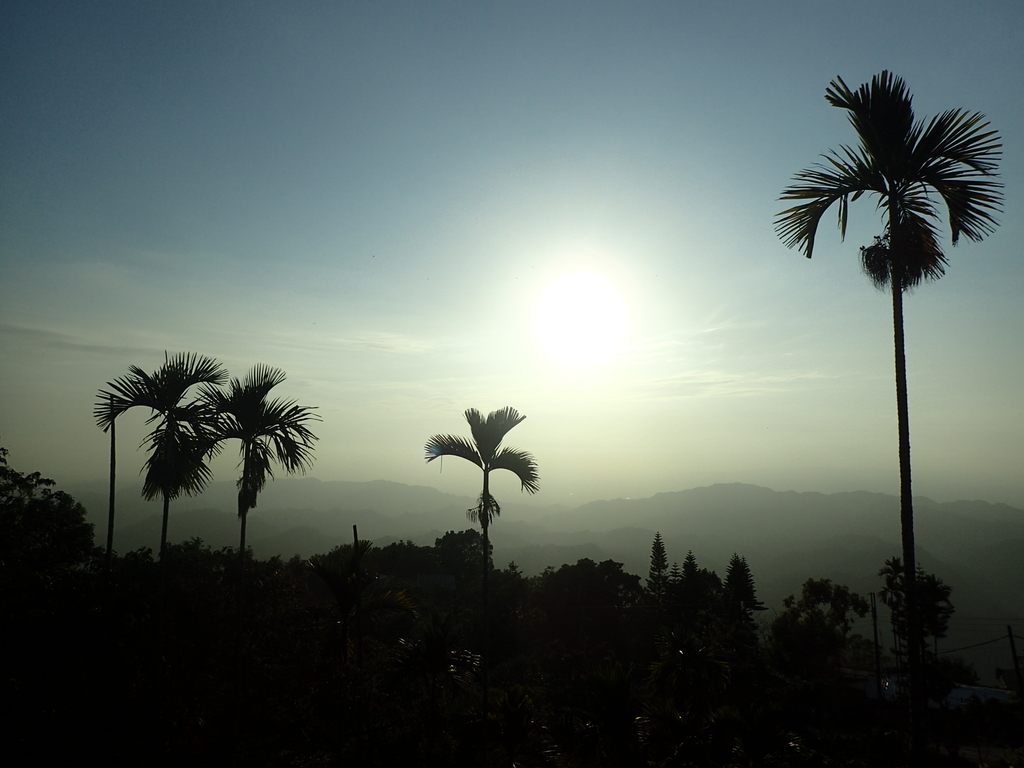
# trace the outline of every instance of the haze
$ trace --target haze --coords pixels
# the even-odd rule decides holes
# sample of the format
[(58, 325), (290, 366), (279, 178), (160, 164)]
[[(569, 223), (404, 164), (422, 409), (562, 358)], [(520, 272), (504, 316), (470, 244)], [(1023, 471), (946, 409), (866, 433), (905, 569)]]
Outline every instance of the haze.
[[(956, 106), (984, 112), (1003, 138), (1006, 206), (997, 232), (982, 243), (950, 247), (947, 276), (912, 293), (905, 307), (915, 493), (941, 501), (966, 498), (1024, 506), (1022, 182), (1024, 7), (990, 0), (965, 7), (954, 2), (764, 3), (227, 3), (6, 3), (0, 35), (0, 437), (15, 467), (67, 481), (106, 477), (108, 442), (91, 418), (97, 390), (135, 365), (153, 371), (169, 350), (216, 356), (238, 377), (259, 361), (288, 371), (279, 393), (320, 409), (315, 477), (325, 480), (391, 480), (473, 496), (480, 473), (466, 462), (423, 463), (423, 443), (434, 432), (467, 433), (462, 410), (513, 406), (528, 417), (507, 440), (536, 454), (542, 478), (538, 504), (571, 504), (734, 481), (799, 491), (898, 491), (890, 302), (860, 272), (857, 249), (881, 231), (880, 217), (866, 199), (853, 206), (845, 244), (826, 213), (811, 262), (783, 246), (772, 230), (780, 193), (794, 173), (855, 136), (842, 111), (827, 106), (823, 90), (837, 74), (854, 87), (886, 68), (906, 79), (922, 118)], [(554, 283), (576, 273), (605, 282), (618, 292), (594, 317), (623, 314), (587, 355), (555, 354), (538, 332), (537, 308)], [(145, 414), (132, 412), (117, 422), (121, 477), (141, 469)], [(512, 477), (495, 478), (498, 499), (526, 503)], [(218, 480), (233, 480), (236, 457), (228, 452), (214, 463)]]

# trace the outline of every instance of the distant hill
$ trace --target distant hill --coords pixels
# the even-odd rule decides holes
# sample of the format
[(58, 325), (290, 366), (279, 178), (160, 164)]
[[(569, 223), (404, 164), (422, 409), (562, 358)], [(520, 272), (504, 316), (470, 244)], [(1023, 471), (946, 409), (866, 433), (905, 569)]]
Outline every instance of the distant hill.
[[(680, 562), (692, 548), (700, 565), (723, 573), (733, 551), (748, 559), (761, 599), (774, 610), (808, 578), (832, 578), (864, 594), (881, 588), (877, 572), (887, 558), (900, 554), (899, 503), (895, 496), (862, 492), (832, 494), (781, 492), (746, 484), (720, 484), (643, 498), (599, 501), (572, 508), (503, 504), (503, 513), (491, 529), (496, 563), (502, 567), (514, 560), (527, 575), (583, 558), (620, 560), (629, 571), (646, 577), (653, 534), (660, 530), (671, 562)], [(429, 546), (446, 531), (470, 528), (464, 513), (476, 499), (388, 481), (357, 482), (283, 478), (270, 483), (248, 521), (248, 540), (258, 557), (301, 555), (305, 558), (351, 540), (354, 523), (361, 536), (381, 546), (401, 538)], [(1024, 510), (979, 501), (935, 502), (922, 496), (914, 500), (919, 563), (953, 586), (954, 626), (944, 647), (971, 645), (1005, 633), (1006, 624), (1024, 628)], [(213, 547), (237, 546), (238, 532), (234, 483), (217, 481), (200, 498), (173, 501), (168, 535), (173, 542), (199, 537)], [(119, 553), (159, 543), (161, 504), (142, 502), (137, 485), (119, 488), (115, 545)], [(104, 485), (67, 488), (85, 505), (101, 541), (106, 528), (107, 495)], [(973, 658), (986, 679), (991, 679), (992, 667), (1011, 665), (1008, 649), (995, 642), (975, 652)]]
[[(433, 488), (383, 481), (361, 482), (338, 481), (326, 482), (311, 478), (283, 478), (271, 482), (259, 497), (258, 507), (248, 513), (247, 540), (258, 557), (299, 554), (305, 558), (351, 540), (353, 523), (359, 526), (360, 538), (414, 538), (425, 530), (466, 528), (465, 510), (473, 504), (473, 499), (446, 494)], [(175, 499), (170, 506), (169, 540), (178, 541), (198, 537), (214, 547), (238, 546), (237, 489), (233, 482), (213, 482), (200, 497)], [(138, 483), (118, 487), (116, 509), (116, 547), (120, 552), (143, 546), (155, 547), (158, 543), (162, 507), (160, 501), (146, 502), (141, 497)], [(67, 489), (84, 504), (99, 533), (105, 531), (108, 505), (107, 489), (98, 483)]]

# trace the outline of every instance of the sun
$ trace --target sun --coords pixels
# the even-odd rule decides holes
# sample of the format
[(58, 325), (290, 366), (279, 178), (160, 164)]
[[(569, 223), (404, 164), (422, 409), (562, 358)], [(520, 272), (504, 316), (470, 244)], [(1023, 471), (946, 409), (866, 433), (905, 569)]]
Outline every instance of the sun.
[(564, 275), (548, 285), (539, 297), (534, 314), (534, 328), (541, 346), (548, 355), (560, 363), (573, 366), (592, 365), (610, 360), (620, 351), (625, 340), (627, 321), (625, 305), (619, 292), (611, 282), (594, 274), (579, 272)]

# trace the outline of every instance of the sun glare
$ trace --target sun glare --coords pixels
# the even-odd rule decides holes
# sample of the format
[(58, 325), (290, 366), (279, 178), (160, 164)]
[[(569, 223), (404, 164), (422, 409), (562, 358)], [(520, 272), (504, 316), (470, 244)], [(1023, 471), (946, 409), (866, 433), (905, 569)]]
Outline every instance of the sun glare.
[(544, 351), (558, 362), (574, 366), (589, 365), (604, 362), (614, 357), (621, 348), (626, 336), (626, 310), (620, 294), (612, 283), (591, 273), (573, 273), (562, 276), (547, 286), (538, 301), (534, 316), (535, 332)]

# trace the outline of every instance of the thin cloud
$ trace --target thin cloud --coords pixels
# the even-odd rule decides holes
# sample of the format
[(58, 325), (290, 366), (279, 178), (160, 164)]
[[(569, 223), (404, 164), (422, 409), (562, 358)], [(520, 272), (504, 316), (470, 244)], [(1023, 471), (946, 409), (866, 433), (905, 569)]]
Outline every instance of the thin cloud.
[(437, 345), (429, 341), (405, 335), (374, 332), (367, 332), (338, 337), (331, 340), (336, 348), (360, 351), (383, 352), (398, 354), (411, 354), (418, 355), (432, 353), (437, 351)]
[(3, 341), (3, 349), (35, 352), (56, 351), (73, 351), (92, 355), (97, 353), (114, 357), (126, 355), (144, 355), (153, 353), (153, 347), (97, 342), (72, 333), (0, 323), (0, 337)]
[(630, 382), (624, 389), (624, 394), (630, 398), (646, 400), (667, 400), (697, 398), (746, 396), (762, 394), (774, 394), (797, 389), (801, 383), (836, 377), (816, 372), (795, 372), (766, 375), (709, 370), (707, 371), (682, 373), (641, 382)]
[(636, 361), (642, 361), (653, 357), (661, 361), (675, 354), (689, 354), (698, 349), (720, 349), (726, 342), (720, 335), (728, 332), (747, 331), (765, 326), (762, 321), (733, 321), (691, 330), (651, 337), (635, 342), (624, 351), (622, 357)]

